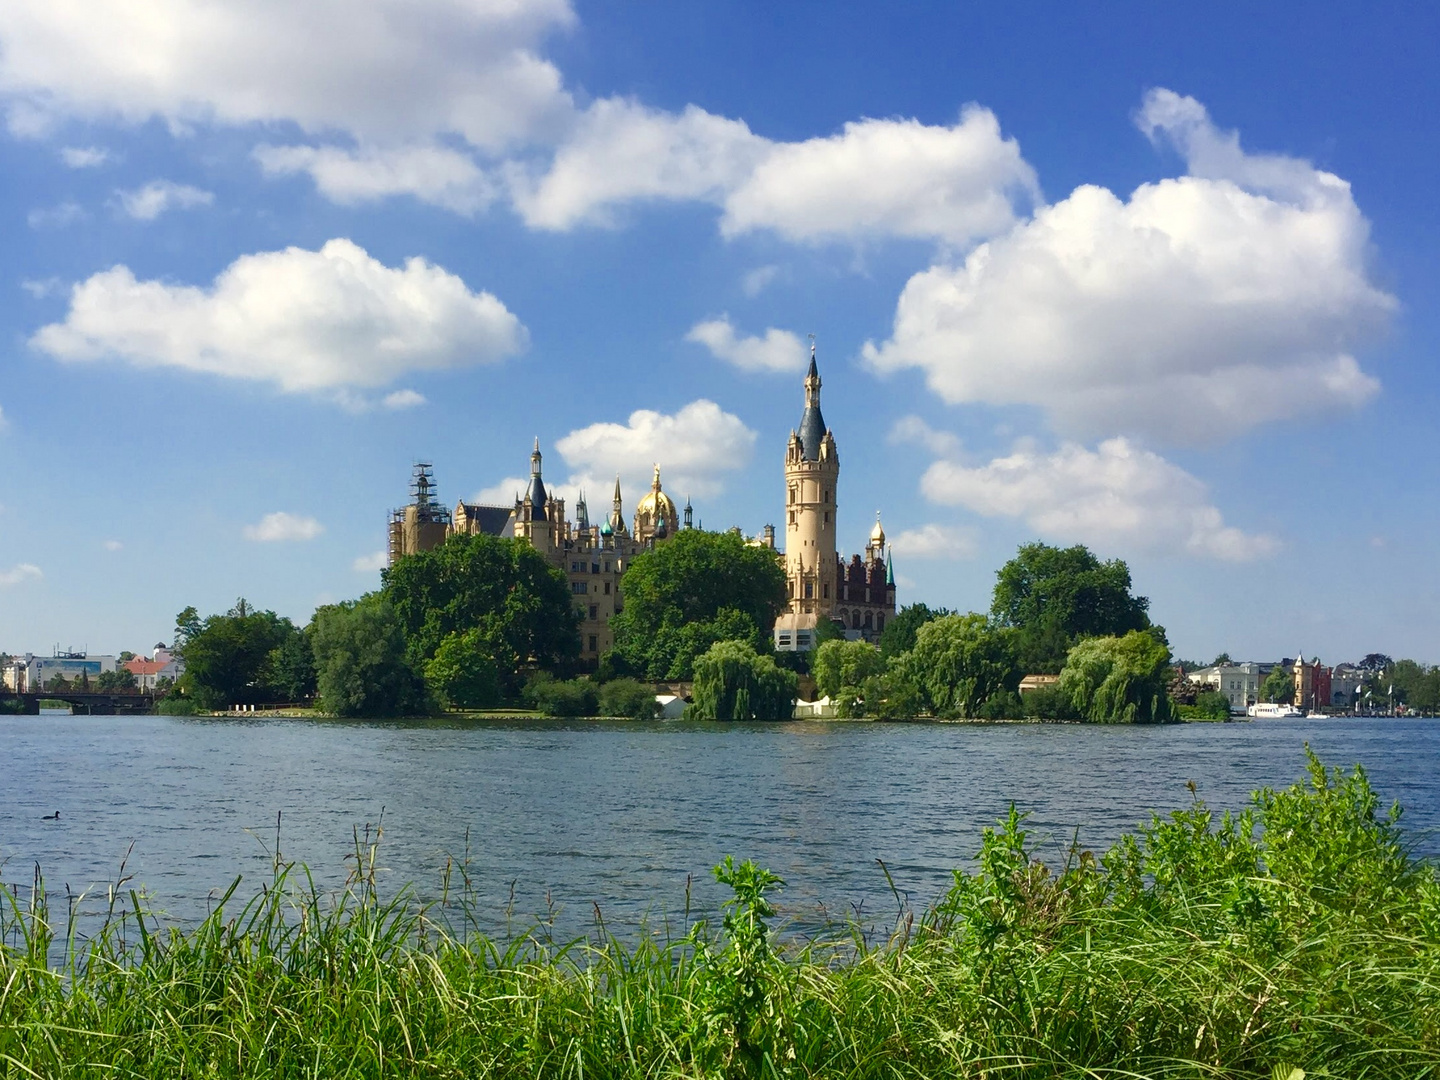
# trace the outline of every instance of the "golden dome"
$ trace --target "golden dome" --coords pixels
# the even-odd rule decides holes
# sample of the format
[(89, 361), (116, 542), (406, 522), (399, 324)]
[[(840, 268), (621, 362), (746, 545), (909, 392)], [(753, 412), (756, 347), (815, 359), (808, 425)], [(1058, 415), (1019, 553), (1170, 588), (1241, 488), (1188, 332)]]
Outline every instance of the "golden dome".
[(651, 489), (637, 504), (635, 516), (634, 537), (642, 542), (651, 538), (673, 535), (679, 528), (678, 511), (672, 499), (661, 490), (660, 467), (656, 465)]
[(877, 511), (875, 524), (871, 532), (870, 537), (871, 543), (878, 547), (884, 547), (886, 539), (884, 531), (880, 521), (880, 513)]

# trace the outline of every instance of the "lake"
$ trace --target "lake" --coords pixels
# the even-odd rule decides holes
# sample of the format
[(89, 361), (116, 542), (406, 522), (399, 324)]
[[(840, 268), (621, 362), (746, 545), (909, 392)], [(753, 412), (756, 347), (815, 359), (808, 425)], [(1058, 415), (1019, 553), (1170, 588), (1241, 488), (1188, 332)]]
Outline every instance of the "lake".
[(283, 857), (306, 862), (327, 888), (344, 881), (355, 829), (384, 822), (380, 861), (387, 890), (411, 881), (425, 898), (437, 895), (446, 858), (469, 856), (482, 922), (490, 930), (523, 929), (531, 916), (553, 913), (558, 934), (585, 932), (597, 906), (610, 926), (624, 932), (682, 911), (689, 877), (698, 910), (711, 911), (722, 897), (708, 870), (727, 854), (752, 858), (786, 878), (780, 908), (801, 929), (853, 913), (886, 924), (896, 907), (877, 860), (884, 860), (902, 894), (918, 907), (935, 900), (978, 848), (980, 829), (1005, 814), (1011, 799), (1028, 812), (1043, 855), (1058, 858), (1078, 828), (1081, 845), (1099, 849), (1149, 815), (1189, 804), (1187, 781), (1215, 808), (1241, 808), (1253, 788), (1289, 785), (1302, 775), (1307, 740), (1328, 765), (1364, 764), (1385, 802), (1400, 799), (1417, 851), (1440, 856), (1440, 720), (1341, 719), (1140, 727), (835, 723), (721, 724), (599, 721), (349, 722), (48, 715), (0, 718), (0, 878), (27, 888), (38, 862), (52, 891), (94, 889), (116, 879), (122, 862), (158, 907), (180, 922), (193, 921), (238, 873), (246, 897), (268, 879), (278, 813)]

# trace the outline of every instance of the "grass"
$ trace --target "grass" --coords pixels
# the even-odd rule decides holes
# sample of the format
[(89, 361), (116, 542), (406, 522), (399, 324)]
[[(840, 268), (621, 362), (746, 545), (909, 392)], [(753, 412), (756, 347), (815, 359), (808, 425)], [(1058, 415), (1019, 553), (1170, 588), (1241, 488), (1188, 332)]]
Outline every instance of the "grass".
[(385, 899), (375, 890), (375, 842), (358, 839), (351, 883), (337, 896), (321, 896), (301, 868), (276, 865), (274, 879), (242, 905), (235, 886), (199, 927), (162, 934), (134, 894), (112, 889), (103, 930), (82, 943), (73, 920), (53, 919), (43, 888), (6, 891), (0, 973), (0, 1075), (7, 1077), (1018, 1077), (1440, 1077), (1440, 888), (1434, 870), (1411, 857), (1394, 810), (1382, 812), (1362, 770), (1328, 772), (1312, 758), (1309, 778), (1290, 789), (1258, 792), (1246, 813), (1218, 817), (1201, 803), (1143, 826), (1100, 857), (1078, 850), (1053, 870), (1032, 859), (1021, 813), (985, 832), (976, 862), (931, 909), (916, 913), (898, 902), (893, 935), (874, 945), (856, 931), (810, 942), (776, 939), (768, 898), (782, 883), (752, 863), (726, 860), (715, 873), (734, 892), (719, 926), (691, 922), (667, 940), (642, 935), (629, 945), (604, 930), (572, 944), (552, 942), (542, 930), (503, 943), (476, 932), (463, 863), (447, 874), (443, 900), (425, 908), (407, 892)]

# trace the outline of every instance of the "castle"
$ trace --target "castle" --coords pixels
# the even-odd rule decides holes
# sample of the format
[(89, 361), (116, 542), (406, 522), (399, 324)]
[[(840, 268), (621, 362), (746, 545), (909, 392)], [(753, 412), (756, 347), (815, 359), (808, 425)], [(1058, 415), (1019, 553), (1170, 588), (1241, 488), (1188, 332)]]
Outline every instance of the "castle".
[[(663, 490), (657, 464), (650, 490), (639, 501), (629, 529), (623, 513), (620, 481), (617, 476), (609, 516), (592, 525), (583, 491), (577, 501), (573, 522), (566, 517), (565, 501), (548, 493), (542, 477), (542, 456), (537, 438), (530, 460), (530, 478), (523, 495), (517, 495), (513, 507), (458, 502), (452, 514), (437, 503), (431, 464), (416, 464), (409, 505), (391, 512), (388, 528), (388, 562), (439, 546), (451, 535), (480, 533), (525, 540), (566, 574), (581, 620), (581, 657), (592, 665), (614, 646), (609, 619), (623, 607), (619, 580), (632, 557), (693, 526), (693, 510), (688, 500), (682, 512)], [(855, 553), (847, 563), (838, 556), (836, 541), (839, 462), (833, 433), (825, 426), (819, 402), (821, 384), (813, 349), (805, 385), (805, 408), (799, 429), (791, 433), (785, 454), (786, 524), (784, 560), (789, 608), (778, 618), (773, 635), (777, 651), (805, 651), (814, 647), (816, 628), (823, 617), (841, 625), (847, 638), (876, 641), (896, 609), (893, 569), (878, 515), (863, 557)], [(775, 528), (768, 524), (753, 543), (775, 549)]]

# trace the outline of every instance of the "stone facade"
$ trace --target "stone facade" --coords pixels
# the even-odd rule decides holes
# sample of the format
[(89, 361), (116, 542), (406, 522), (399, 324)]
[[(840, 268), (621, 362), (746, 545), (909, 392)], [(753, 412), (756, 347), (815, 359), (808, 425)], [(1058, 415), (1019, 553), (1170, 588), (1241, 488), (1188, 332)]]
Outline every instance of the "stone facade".
[(823, 618), (839, 624), (848, 638), (877, 642), (887, 619), (895, 614), (895, 587), (884, 532), (878, 518), (863, 556), (856, 554), (844, 562), (837, 551), (839, 457), (833, 433), (825, 424), (820, 406), (821, 381), (813, 350), (804, 384), (805, 404), (800, 425), (789, 437), (784, 460), (786, 503), (784, 562), (789, 606), (776, 622), (773, 640), (778, 651), (805, 651), (814, 647), (816, 629)]

